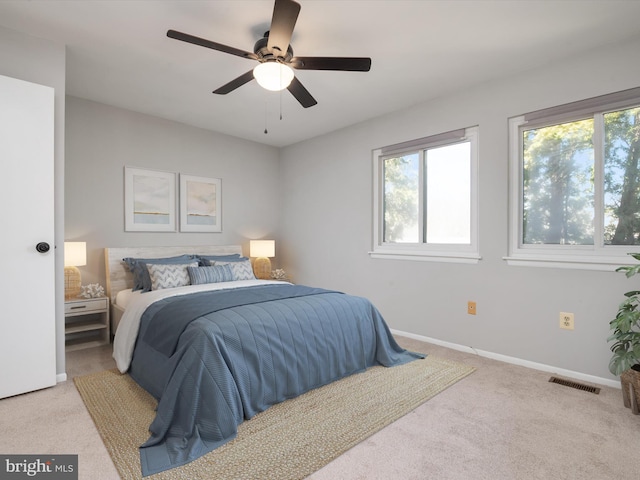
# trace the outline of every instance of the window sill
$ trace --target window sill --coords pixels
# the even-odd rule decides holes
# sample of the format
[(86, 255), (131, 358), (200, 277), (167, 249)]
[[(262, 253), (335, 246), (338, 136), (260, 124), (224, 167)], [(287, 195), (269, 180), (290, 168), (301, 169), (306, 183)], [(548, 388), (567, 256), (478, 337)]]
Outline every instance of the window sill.
[(561, 256), (541, 255), (529, 255), (525, 256), (517, 255), (503, 257), (509, 266), (518, 266), (533, 267), (552, 268), (573, 269), (603, 271), (613, 271), (621, 265), (629, 265), (633, 263), (628, 256), (618, 257), (577, 256), (572, 258), (566, 255)]
[(373, 251), (368, 253), (370, 257), (375, 259), (396, 260), (421, 261), (436, 262), (461, 263), (470, 264), (477, 264), (481, 258), (478, 254), (462, 254), (447, 252), (420, 252), (416, 251), (410, 252), (405, 251), (389, 252)]

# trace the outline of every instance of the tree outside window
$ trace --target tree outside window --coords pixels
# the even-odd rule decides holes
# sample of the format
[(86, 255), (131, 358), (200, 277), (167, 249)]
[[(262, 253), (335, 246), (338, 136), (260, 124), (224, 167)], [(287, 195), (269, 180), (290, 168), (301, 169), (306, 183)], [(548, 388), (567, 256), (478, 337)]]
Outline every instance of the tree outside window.
[(624, 264), (630, 250), (624, 246), (640, 245), (640, 88), (539, 111), (510, 120), (511, 164), (511, 229), (509, 262), (517, 265), (539, 262), (552, 267), (554, 263), (583, 268), (604, 268)]
[(636, 245), (640, 243), (640, 107), (604, 114), (605, 135), (604, 184), (604, 213), (605, 217), (604, 236), (604, 245)]
[[(604, 245), (631, 245), (640, 244), (640, 108), (632, 108), (604, 114), (602, 123), (596, 123), (594, 118), (531, 129), (523, 131), (523, 244), (594, 245), (595, 210), (603, 217), (603, 228), (601, 240)], [(595, 204), (595, 182), (596, 158), (593, 138), (596, 124), (603, 125), (604, 140), (603, 163), (604, 171), (603, 180), (604, 204), (598, 209)]]
[(568, 244), (593, 245), (594, 208), (593, 171), (594, 167), (593, 144), (593, 119), (523, 131), (524, 166), (523, 174), (524, 192), (523, 219), (523, 244)]

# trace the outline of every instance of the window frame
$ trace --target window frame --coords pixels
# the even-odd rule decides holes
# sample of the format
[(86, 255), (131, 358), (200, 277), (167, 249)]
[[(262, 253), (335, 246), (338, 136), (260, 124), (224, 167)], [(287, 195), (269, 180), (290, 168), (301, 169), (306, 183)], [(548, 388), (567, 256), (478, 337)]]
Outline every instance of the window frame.
[[(479, 253), (478, 230), (478, 169), (479, 147), (479, 128), (474, 126), (372, 150), (373, 178), (373, 247), (369, 255), (374, 258), (465, 263), (477, 263), (481, 258)], [(470, 141), (470, 244), (427, 244), (423, 226), (425, 197), (424, 150), (461, 143)], [(400, 243), (384, 242), (384, 161), (389, 158), (409, 153), (419, 153), (420, 163), (419, 187), (420, 209), (420, 233), (421, 241), (417, 243)]]
[[(509, 118), (509, 254), (502, 258), (507, 261), (508, 265), (582, 269), (611, 271), (621, 265), (629, 264), (629, 252), (638, 249), (639, 245), (604, 245), (604, 114), (640, 106), (640, 88), (628, 90), (533, 112), (515, 117)], [(523, 244), (524, 176), (523, 143), (523, 131), (553, 125), (593, 118), (594, 123), (593, 149), (594, 153), (594, 245), (561, 245)]]

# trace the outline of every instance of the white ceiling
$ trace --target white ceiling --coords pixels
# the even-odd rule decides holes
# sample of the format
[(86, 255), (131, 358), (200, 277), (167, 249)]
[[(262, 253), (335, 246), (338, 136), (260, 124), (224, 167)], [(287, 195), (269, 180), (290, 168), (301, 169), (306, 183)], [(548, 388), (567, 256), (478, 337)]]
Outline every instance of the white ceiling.
[(499, 1), (467, 0), (428, 1), (300, 0), (301, 10), (291, 43), (295, 54), (306, 56), (365, 56), (373, 58), (371, 72), (296, 71), (297, 77), (317, 100), (318, 105), (304, 110), (288, 92), (266, 92), (253, 81), (223, 97), (210, 92), (254, 67), (257, 62), (167, 38), (166, 30), (173, 29), (251, 52), (254, 44), (270, 26), (273, 0), (188, 1), (114, 0), (102, 1), (0, 0), (0, 26), (67, 45), (67, 94), (77, 96), (275, 146), (288, 145), (477, 84), (639, 35), (640, 0), (503, 0)]

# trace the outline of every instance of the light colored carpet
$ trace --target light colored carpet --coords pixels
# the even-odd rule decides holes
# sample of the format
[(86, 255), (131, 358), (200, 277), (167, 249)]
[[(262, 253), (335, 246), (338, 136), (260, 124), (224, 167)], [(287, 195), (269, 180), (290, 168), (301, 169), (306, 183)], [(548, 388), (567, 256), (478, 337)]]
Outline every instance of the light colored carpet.
[[(307, 480), (388, 480), (395, 477), (410, 480), (615, 480), (640, 479), (640, 462), (636, 459), (640, 448), (640, 415), (634, 415), (624, 406), (620, 389), (604, 386), (598, 395), (548, 382), (550, 373), (530, 369), (408, 338), (396, 336), (403, 348), (475, 367), (475, 372), (374, 434), (309, 476)], [(79, 454), (79, 480), (120, 480), (120, 476), (73, 382), (69, 380), (50, 388), (0, 400), (0, 451), (4, 454)], [(69, 378), (114, 368), (111, 345), (67, 352), (67, 373)]]
[[(456, 382), (473, 372), (474, 368), (458, 363), (429, 356), (424, 360), (419, 360), (394, 368), (375, 367), (272, 407), (240, 425), (237, 438), (225, 445), (187, 465), (147, 477), (151, 479), (256, 479), (275, 478), (282, 480), (305, 478), (374, 433), (398, 419)], [(74, 378), (75, 383), (123, 480), (141, 478), (138, 447), (148, 438), (148, 427), (155, 415), (155, 401), (127, 375), (120, 375), (115, 369)]]

